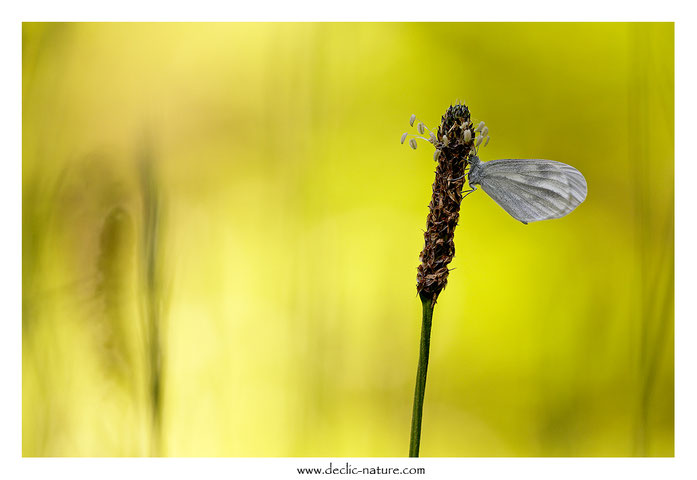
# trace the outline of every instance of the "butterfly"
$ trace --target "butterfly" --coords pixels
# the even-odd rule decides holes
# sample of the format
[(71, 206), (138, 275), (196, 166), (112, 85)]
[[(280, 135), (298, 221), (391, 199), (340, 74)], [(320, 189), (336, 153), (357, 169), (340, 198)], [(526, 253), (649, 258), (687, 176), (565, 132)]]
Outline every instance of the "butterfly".
[(470, 166), (467, 179), (471, 189), (467, 194), (476, 190), (478, 185), (498, 204), (515, 219), (525, 224), (537, 221), (559, 218), (568, 214), (584, 201), (587, 195), (587, 184), (583, 175), (575, 168), (557, 161), (538, 159), (502, 159), (483, 162), (475, 154), (467, 159)]

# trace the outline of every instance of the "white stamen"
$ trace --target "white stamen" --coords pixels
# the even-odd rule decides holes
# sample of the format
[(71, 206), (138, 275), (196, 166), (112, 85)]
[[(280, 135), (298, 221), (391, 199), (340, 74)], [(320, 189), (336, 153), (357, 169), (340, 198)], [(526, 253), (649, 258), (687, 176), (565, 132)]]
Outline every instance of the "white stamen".
[(436, 149), (434, 152), (433, 159), (435, 161), (437, 161), (440, 153), (440, 150)]
[(485, 125), (485, 122), (483, 121), (481, 121), (475, 129), (475, 132), (481, 132)]
[(400, 143), (403, 144), (408, 134), (407, 132), (406, 132), (402, 134)]
[(416, 115), (414, 114), (412, 114), (409, 121), (410, 125), (411, 126), (413, 127), (414, 122), (416, 119)]
[(468, 128), (464, 133), (464, 142), (466, 143), (470, 143), (472, 136), (471, 132)]
[(409, 140), (409, 144), (412, 149), (417, 149), (417, 143), (415, 139), (413, 138)]
[(488, 127), (484, 127), (481, 132), (481, 135), (485, 137), (488, 135)]
[(483, 146), (487, 146), (489, 142), (490, 138), (491, 137), (487, 136), (485, 142)]
[(435, 144), (437, 140), (435, 136), (431, 131), (430, 133), (430, 137), (429, 141), (430, 143)]
[(417, 131), (421, 134), (423, 135), (425, 131), (424, 126), (425, 125), (421, 122), (419, 122), (417, 126)]
[(480, 136), (478, 137), (477, 138), (475, 146), (478, 147), (482, 143), (483, 137)]

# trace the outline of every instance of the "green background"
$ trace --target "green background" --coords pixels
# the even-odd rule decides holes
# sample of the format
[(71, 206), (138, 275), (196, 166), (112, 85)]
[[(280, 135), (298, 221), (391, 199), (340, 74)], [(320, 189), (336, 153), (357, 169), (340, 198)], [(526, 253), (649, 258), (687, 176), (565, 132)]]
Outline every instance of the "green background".
[[(415, 279), (433, 178), (432, 147), (423, 141), (415, 152), (398, 142), (413, 112), (433, 130), (449, 105), (459, 99), (490, 128), (491, 143), (479, 153), (482, 158), (549, 158), (576, 166), (588, 180), (588, 199), (568, 217), (526, 226), (512, 219), (480, 189), (463, 201), (453, 269), (435, 310), (421, 447), (421, 456), (673, 456), (674, 24), (493, 23), (379, 24), (23, 24), (23, 304), (22, 439), (24, 456), (406, 456), (421, 322)], [(159, 395), (147, 380), (158, 364), (161, 375)]]

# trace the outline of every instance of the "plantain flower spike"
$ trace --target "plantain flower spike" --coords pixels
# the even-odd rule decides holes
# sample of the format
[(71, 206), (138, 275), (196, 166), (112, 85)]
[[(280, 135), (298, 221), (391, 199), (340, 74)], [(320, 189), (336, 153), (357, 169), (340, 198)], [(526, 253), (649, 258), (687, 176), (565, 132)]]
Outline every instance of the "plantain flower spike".
[(468, 107), (462, 104), (458, 104), (449, 107), (443, 116), (436, 135), (434, 159), (437, 163), (435, 180), (432, 187), (433, 191), (427, 218), (427, 229), (424, 235), (424, 246), (420, 256), (421, 261), (417, 273), (417, 291), (422, 299), (428, 299), (434, 302), (446, 284), (449, 272), (448, 266), (455, 254), (454, 231), (459, 219), (460, 204), (463, 198), (462, 191), (465, 180), (465, 170), (470, 158), (476, 153), (472, 141), (474, 134)]

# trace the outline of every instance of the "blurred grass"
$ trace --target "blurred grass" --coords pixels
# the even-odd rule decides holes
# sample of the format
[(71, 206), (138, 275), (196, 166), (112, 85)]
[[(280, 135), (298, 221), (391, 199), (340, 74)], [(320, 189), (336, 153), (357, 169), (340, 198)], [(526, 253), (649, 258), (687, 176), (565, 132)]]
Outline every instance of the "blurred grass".
[[(481, 158), (551, 158), (581, 169), (589, 184), (588, 200), (568, 218), (527, 226), (518, 224), (481, 192), (465, 199), (456, 238), (455, 268), (436, 308), (422, 438), (422, 456), (673, 456), (673, 24), (31, 24), (23, 26), (23, 455), (28, 456), (134, 455), (219, 456), (405, 456), (421, 313), (414, 284), (434, 169), (430, 150), (401, 148), (398, 141), (412, 112), (434, 127), (449, 104), (459, 97), (489, 126), (492, 139)], [(167, 229), (158, 228), (165, 199)]]

